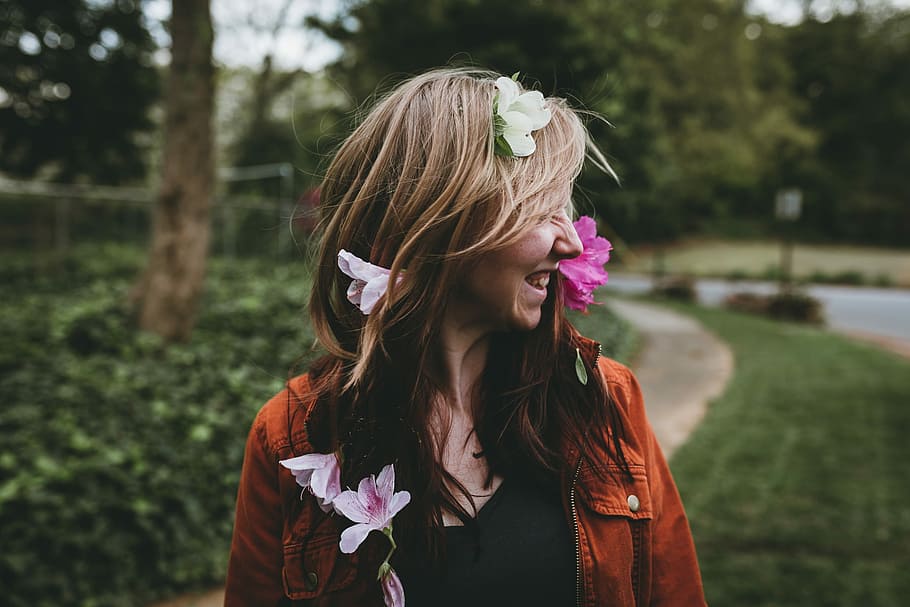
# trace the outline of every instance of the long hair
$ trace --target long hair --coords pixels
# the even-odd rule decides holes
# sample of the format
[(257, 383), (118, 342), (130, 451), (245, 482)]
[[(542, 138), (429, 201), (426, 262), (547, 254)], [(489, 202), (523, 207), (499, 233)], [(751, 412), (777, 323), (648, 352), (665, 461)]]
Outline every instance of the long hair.
[[(531, 156), (513, 160), (494, 155), (492, 113), (496, 73), (449, 69), (429, 72), (405, 82), (381, 100), (339, 149), (328, 169), (321, 189), (322, 231), (309, 310), (317, 339), (329, 354), (315, 363), (310, 373), (317, 398), (330, 418), (331, 436), (314, 437), (330, 449), (340, 444), (344, 455), (343, 484), (351, 483), (393, 461), (400, 484), (412, 493), (412, 503), (398, 517), (395, 529), (434, 545), (445, 509), (468, 516), (454, 493), (469, 494), (440, 465), (443, 438), (431, 426), (432, 407), (441, 390), (426, 370), (445, 314), (447, 297), (470, 266), (487, 253), (517, 242), (541, 216), (551, 212), (552, 198), (545, 195), (551, 188), (573, 182), (588, 155), (608, 171), (610, 167), (590, 140), (580, 118), (563, 99), (548, 98), (551, 123), (533, 134), (538, 148)], [(560, 463), (559, 446), (566, 436), (584, 453), (594, 440), (585, 430), (593, 425), (611, 428), (614, 440), (600, 447), (627, 470), (618, 439), (622, 428), (606, 387), (599, 380), (581, 387), (574, 373), (576, 334), (564, 316), (559, 278), (544, 303), (539, 327), (525, 333), (501, 333), (491, 337), (489, 361), (479, 388), (485, 406), (475, 411), (475, 430), (493, 471), (539, 478), (556, 476)], [(391, 270), (388, 292), (366, 316), (345, 299), (349, 281), (337, 268), (337, 255), (340, 248)]]

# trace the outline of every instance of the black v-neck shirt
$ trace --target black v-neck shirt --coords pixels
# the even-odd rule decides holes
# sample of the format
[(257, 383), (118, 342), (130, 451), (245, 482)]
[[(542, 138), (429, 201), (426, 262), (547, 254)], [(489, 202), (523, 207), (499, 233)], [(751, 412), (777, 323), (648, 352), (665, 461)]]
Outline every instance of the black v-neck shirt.
[(575, 545), (559, 497), (556, 493), (549, 494), (529, 485), (506, 479), (480, 510), (476, 518), (465, 521), (465, 526), (445, 527), (446, 555), (444, 562), (436, 566), (426, 560), (411, 559), (404, 553), (396, 555), (395, 566), (403, 585), (407, 607), (491, 606), (518, 605), (525, 607), (553, 607), (573, 605), (575, 600)]

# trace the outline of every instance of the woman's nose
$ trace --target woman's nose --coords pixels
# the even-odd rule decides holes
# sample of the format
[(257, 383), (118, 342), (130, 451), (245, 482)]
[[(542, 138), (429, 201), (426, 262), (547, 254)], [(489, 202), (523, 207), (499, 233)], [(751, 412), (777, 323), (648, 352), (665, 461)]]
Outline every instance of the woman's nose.
[(561, 259), (569, 259), (577, 257), (583, 253), (583, 245), (574, 226), (567, 216), (557, 224), (560, 228), (553, 245), (553, 251), (556, 256)]

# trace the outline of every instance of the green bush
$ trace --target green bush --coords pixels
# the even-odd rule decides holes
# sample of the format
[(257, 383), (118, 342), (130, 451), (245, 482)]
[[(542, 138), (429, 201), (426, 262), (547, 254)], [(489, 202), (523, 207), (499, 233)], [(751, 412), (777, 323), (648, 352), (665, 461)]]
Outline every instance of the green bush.
[(656, 282), (652, 289), (652, 295), (663, 298), (692, 303), (697, 301), (697, 291), (694, 277), (689, 275), (681, 275), (677, 276), (671, 276), (663, 278)]
[[(109, 258), (112, 278), (105, 280), (102, 266), (78, 272), (84, 277), (95, 276), (84, 285), (50, 294), (42, 278), (0, 295), (0, 331), (5, 336), (0, 351), (0, 433), (4, 438), (0, 459), (0, 567), (5, 604), (13, 606), (138, 605), (151, 599), (223, 579), (238, 479), (247, 429), (258, 407), (281, 387), (292, 363), (309, 350), (312, 340), (302, 316), (308, 278), (289, 268), (271, 268), (266, 264), (213, 264), (202, 314), (192, 344), (166, 347), (155, 337), (133, 331), (122, 303), (130, 284), (121, 273), (121, 257)], [(75, 263), (104, 266), (103, 258)]]
[(731, 294), (725, 298), (724, 304), (728, 309), (758, 315), (762, 315), (777, 319), (816, 324), (824, 324), (823, 306), (820, 301), (804, 293), (794, 291), (765, 295), (748, 292), (739, 292)]

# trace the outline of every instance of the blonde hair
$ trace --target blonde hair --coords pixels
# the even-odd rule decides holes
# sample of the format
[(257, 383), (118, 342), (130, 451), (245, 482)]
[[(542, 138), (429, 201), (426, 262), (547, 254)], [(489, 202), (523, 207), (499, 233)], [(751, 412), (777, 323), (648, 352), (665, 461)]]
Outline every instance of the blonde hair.
[[(492, 116), (496, 73), (466, 69), (440, 69), (412, 78), (381, 99), (339, 149), (327, 171), (321, 191), (322, 230), (310, 310), (318, 341), (334, 356), (354, 363), (347, 386), (357, 385), (378, 356), (386, 354), (384, 341), (391, 337), (408, 341), (414, 347), (426, 352), (439, 325), (449, 289), (471, 262), (488, 252), (517, 241), (541, 215), (552, 213), (552, 198), (544, 195), (552, 188), (571, 183), (581, 171), (586, 155), (602, 168), (612, 173), (601, 152), (592, 144), (579, 114), (560, 98), (546, 99), (553, 117), (548, 125), (533, 134), (538, 149), (529, 157), (512, 159), (494, 155)], [(343, 248), (377, 265), (392, 269), (388, 293), (367, 317), (345, 299), (349, 281), (337, 268), (337, 253)]]

